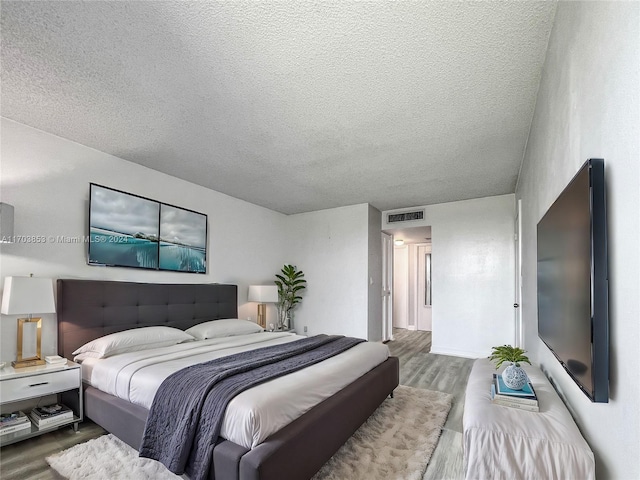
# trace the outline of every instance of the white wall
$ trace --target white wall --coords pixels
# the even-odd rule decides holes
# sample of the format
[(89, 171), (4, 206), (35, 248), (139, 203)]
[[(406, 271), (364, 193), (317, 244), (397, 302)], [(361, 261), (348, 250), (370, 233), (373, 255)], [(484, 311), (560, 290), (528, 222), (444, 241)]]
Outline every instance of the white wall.
[[(301, 305), (294, 313), (295, 326), (309, 326), (308, 334), (337, 333), (375, 340), (381, 340), (381, 284), (380, 211), (366, 204), (288, 216), (242, 201), (3, 118), (0, 125), (2, 137), (1, 151), (2, 155), (1, 200), (15, 206), (15, 234), (24, 236), (83, 237), (88, 232), (88, 183), (92, 182), (208, 214), (209, 227), (208, 274), (202, 275), (90, 266), (86, 263), (86, 243), (47, 242), (42, 244), (17, 243), (0, 245), (0, 276), (29, 275), (56, 278), (85, 278), (127, 281), (192, 283), (213, 282), (238, 284), (239, 290), (239, 314), (240, 318), (256, 317), (256, 304), (246, 302), (248, 284), (270, 284), (284, 263), (293, 263), (303, 270), (309, 283)], [(3, 316), (0, 358), (8, 360), (15, 358), (16, 316)], [(43, 354), (55, 353), (57, 346), (55, 315), (44, 315)], [(275, 308), (269, 304), (267, 313), (268, 321), (275, 318)]]
[(458, 202), (416, 207), (425, 209), (424, 219), (404, 225), (386, 223), (387, 215), (394, 211), (383, 211), (383, 229), (432, 226), (432, 292), (433, 296), (432, 317), (432, 352), (436, 353), (475, 357), (488, 356), (492, 346), (508, 343), (512, 344), (514, 340), (514, 316), (513, 309), (514, 287), (514, 224), (515, 210), (514, 195), (502, 195)]
[[(367, 339), (368, 331), (368, 268), (369, 204), (361, 204), (353, 206), (343, 207), (288, 216), (288, 236), (290, 249), (286, 260), (304, 271), (308, 285), (301, 304), (295, 311), (294, 323), (297, 330), (307, 325), (309, 335), (322, 333), (347, 335)], [(379, 230), (377, 236), (379, 245)]]
[[(40, 244), (18, 243), (0, 245), (1, 276), (28, 275), (56, 278), (83, 278), (166, 283), (196, 283), (213, 282), (238, 284), (240, 318), (256, 317), (256, 303), (246, 303), (248, 284), (270, 284), (284, 262), (287, 245), (283, 240), (286, 216), (126, 161), (70, 141), (3, 118), (0, 125), (2, 157), (0, 187), (2, 201), (15, 206), (15, 235), (82, 237), (87, 234), (89, 181), (208, 214), (208, 271), (206, 275), (150, 271), (135, 269), (88, 266), (86, 260), (86, 244), (51, 242)], [(15, 359), (16, 316), (2, 316), (1, 360)], [(57, 347), (55, 315), (44, 315), (43, 320), (43, 354), (53, 354)], [(267, 314), (273, 319), (274, 310), (271, 306)]]
[[(636, 2), (559, 2), (536, 105), (536, 109), (517, 191), (523, 203), (523, 318), (525, 329), (525, 346), (554, 381), (595, 454), (598, 479), (637, 480), (640, 476), (640, 426), (638, 357), (640, 341), (640, 269), (638, 240), (640, 236), (640, 100), (640, 4)], [(537, 336), (536, 243), (536, 224), (587, 158), (604, 158), (607, 189), (609, 273), (610, 369), (610, 403), (593, 405), (581, 392)]]

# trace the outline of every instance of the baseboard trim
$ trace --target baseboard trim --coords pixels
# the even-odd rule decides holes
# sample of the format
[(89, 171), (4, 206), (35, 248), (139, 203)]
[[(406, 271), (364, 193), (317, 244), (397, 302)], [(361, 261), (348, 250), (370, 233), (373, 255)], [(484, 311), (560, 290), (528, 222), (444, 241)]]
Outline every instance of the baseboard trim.
[(432, 345), (430, 353), (435, 354), (454, 356), (466, 358), (475, 359), (483, 357), (486, 357), (486, 354), (479, 352), (472, 352), (443, 347), (443, 348)]
[(407, 330), (414, 331), (418, 330), (416, 329), (418, 328), (414, 325), (409, 325), (411, 326), (407, 326)]

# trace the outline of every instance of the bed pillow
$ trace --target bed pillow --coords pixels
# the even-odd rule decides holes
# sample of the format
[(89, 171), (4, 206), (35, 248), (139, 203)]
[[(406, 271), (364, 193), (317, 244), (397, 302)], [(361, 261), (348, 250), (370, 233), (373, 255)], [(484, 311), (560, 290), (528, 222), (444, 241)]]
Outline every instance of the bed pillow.
[(89, 351), (90, 352), (79, 353), (81, 354), (76, 355), (73, 357), (73, 361), (77, 363), (81, 363), (85, 360), (89, 358), (101, 358), (101, 354), (97, 352), (93, 352)]
[(249, 334), (255, 333), (263, 331), (263, 328), (251, 321), (236, 319), (224, 319), (205, 322), (194, 326), (186, 330), (186, 333), (200, 340), (221, 337), (225, 337)]
[(153, 327), (145, 327), (132, 329), (107, 335), (94, 340), (84, 345), (73, 352), (73, 355), (82, 358), (90, 357), (95, 358), (104, 358), (118, 354), (161, 347), (169, 346), (188, 341), (195, 340), (192, 336), (183, 331), (176, 328), (161, 326), (155, 326)]

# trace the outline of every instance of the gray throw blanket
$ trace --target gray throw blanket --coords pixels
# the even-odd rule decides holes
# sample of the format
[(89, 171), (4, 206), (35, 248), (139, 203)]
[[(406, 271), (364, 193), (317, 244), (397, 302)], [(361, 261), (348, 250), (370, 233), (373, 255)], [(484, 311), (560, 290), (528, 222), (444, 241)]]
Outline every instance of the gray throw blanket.
[(140, 456), (158, 460), (171, 471), (177, 474), (187, 473), (192, 480), (203, 480), (207, 476), (212, 458), (212, 452), (217, 440), (227, 405), (236, 395), (249, 388), (314, 364), (338, 354), (365, 340), (340, 336), (319, 335), (290, 343), (266, 347), (221, 358), (179, 370), (164, 380), (154, 398), (147, 421), (140, 450)]

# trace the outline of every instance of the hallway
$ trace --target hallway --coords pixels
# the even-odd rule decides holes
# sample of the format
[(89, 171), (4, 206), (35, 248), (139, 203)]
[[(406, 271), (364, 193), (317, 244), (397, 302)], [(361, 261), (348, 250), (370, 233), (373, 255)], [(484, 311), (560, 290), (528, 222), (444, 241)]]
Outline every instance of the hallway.
[[(395, 348), (398, 348), (398, 354), (393, 354), (399, 356), (405, 352), (416, 352), (429, 353), (431, 348), (432, 331), (427, 331), (415, 330), (415, 331), (394, 327), (393, 330), (394, 341), (396, 344)], [(391, 343), (388, 344), (390, 347)]]

